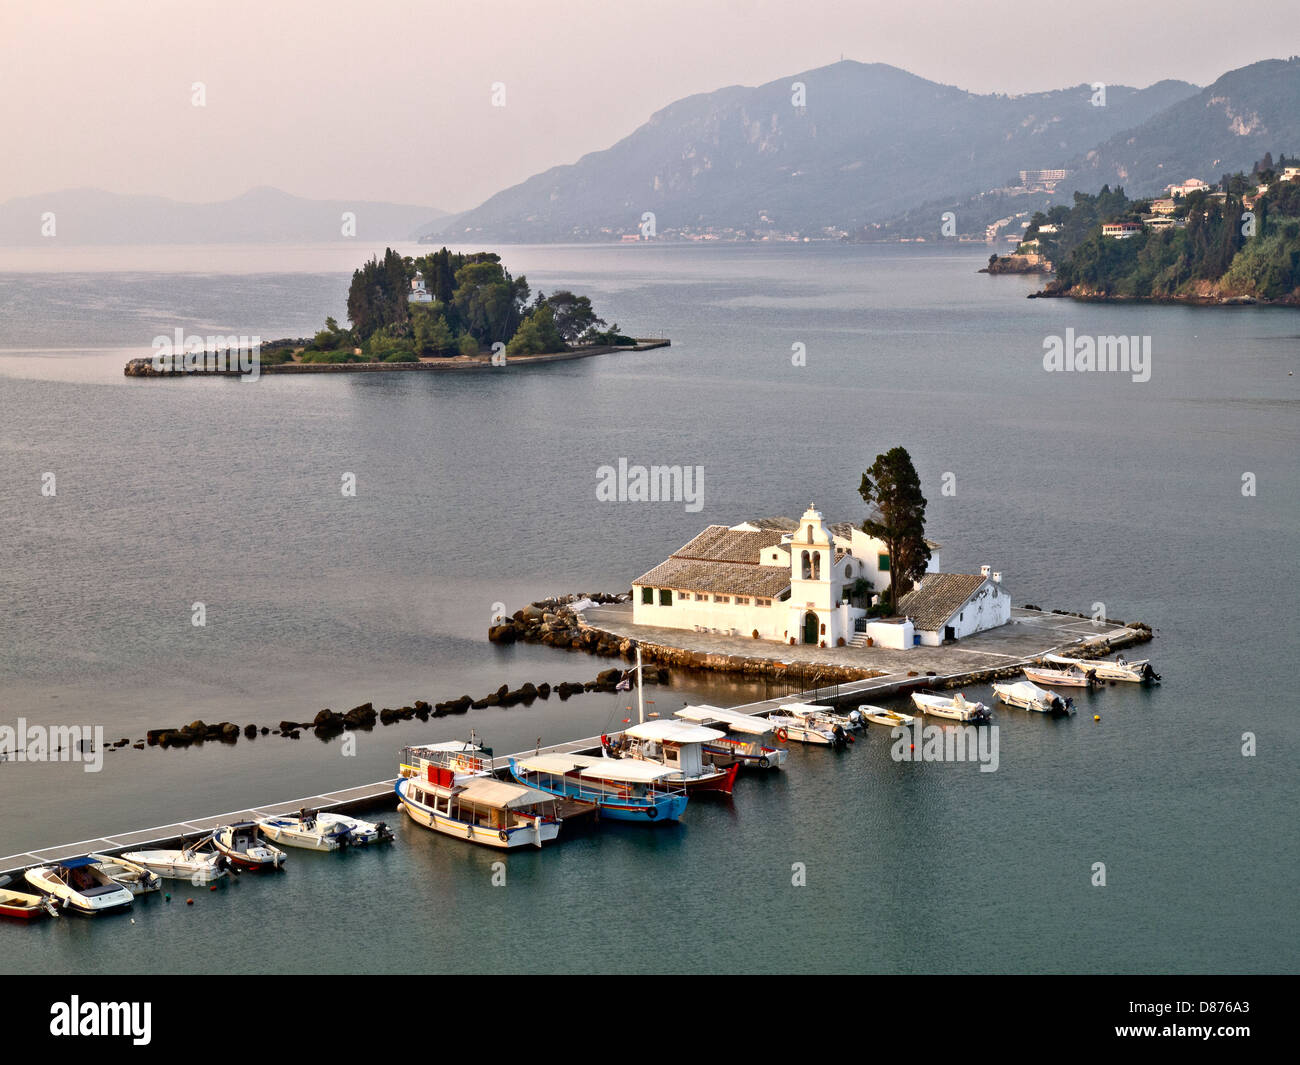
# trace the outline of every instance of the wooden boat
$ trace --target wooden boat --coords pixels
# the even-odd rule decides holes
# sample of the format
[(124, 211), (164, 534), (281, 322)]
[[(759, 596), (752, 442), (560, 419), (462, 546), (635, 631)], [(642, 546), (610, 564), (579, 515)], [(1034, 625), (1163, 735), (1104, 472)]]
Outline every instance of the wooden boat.
[(116, 857), (104, 854), (92, 854), (88, 856), (98, 863), (98, 867), (112, 880), (124, 887), (136, 896), (161, 890), (161, 878), (145, 867), (122, 856)]
[(215, 850), (202, 850), (203, 845), (210, 844), (210, 838), (190, 847), (126, 852), (121, 857), (147, 869), (158, 876), (167, 879), (187, 880), (196, 885), (209, 884), (228, 874), (224, 857)]
[(1094, 671), (1096, 678), (1101, 681), (1121, 681), (1141, 683), (1157, 683), (1161, 678), (1151, 665), (1149, 660), (1141, 660), (1130, 662), (1122, 655), (1118, 655), (1115, 660), (1086, 660), (1051, 654), (1044, 656), (1046, 661), (1059, 665), (1073, 666)]
[(0, 888), (0, 916), (20, 920), (32, 920), (48, 916), (59, 917), (58, 903), (50, 896), (30, 894), (5, 888)]
[(951, 697), (930, 693), (915, 692), (911, 697), (914, 704), (919, 710), (928, 715), (941, 717), (968, 723), (987, 723), (992, 715), (983, 703), (967, 701), (962, 693)]
[(324, 827), (338, 826), (347, 832), (347, 845), (352, 846), (363, 846), (383, 842), (391, 842), (394, 838), (394, 832), (383, 822), (370, 822), (336, 813), (321, 811), (316, 814), (316, 820)]
[(90, 857), (79, 857), (56, 864), (26, 870), (25, 877), (27, 882), (39, 891), (56, 899), (65, 910), (87, 915), (94, 915), (130, 909), (135, 896), (126, 888), (115, 882)]
[(788, 750), (765, 743), (765, 737), (772, 733), (774, 727), (766, 717), (705, 705), (685, 707), (674, 714), (681, 719), (708, 726), (721, 726), (728, 730), (721, 738), (704, 743), (703, 749), (716, 766), (725, 766), (733, 762), (745, 767), (756, 767), (761, 769), (778, 768), (788, 759)]
[(553, 795), (595, 807), (603, 818), (649, 822), (678, 821), (688, 804), (685, 788), (668, 784), (665, 779), (674, 771), (665, 766), (644, 761), (552, 753), (510, 759), (510, 773), (519, 783)]
[(865, 704), (857, 708), (866, 721), (891, 728), (909, 726), (913, 724), (915, 720), (913, 716), (874, 706)]
[(283, 865), (287, 857), (285, 852), (262, 839), (254, 822), (245, 821), (219, 827), (213, 832), (212, 842), (219, 853), (236, 867), (253, 870), (277, 869)]
[(666, 720), (650, 720), (630, 727), (612, 740), (602, 737), (602, 749), (611, 759), (631, 758), (668, 768), (672, 772), (663, 779), (667, 784), (683, 786), (689, 795), (698, 792), (732, 793), (739, 763), (734, 762), (722, 768), (706, 762), (703, 747), (704, 743), (724, 739), (726, 734), (721, 731), (682, 721)]
[(1066, 716), (1073, 710), (1072, 700), (1064, 699), (1056, 693), (1042, 688), (1030, 681), (1021, 681), (1012, 683), (995, 683), (991, 686), (999, 698), (1005, 703), (1028, 710), (1045, 713), (1055, 716)]
[(1089, 687), (1098, 683), (1094, 669), (1085, 670), (1075, 664), (1063, 669), (1027, 666), (1023, 670), (1025, 677), (1032, 682), (1049, 687)]
[(773, 728), (777, 742), (782, 743), (791, 740), (807, 744), (824, 745), (841, 748), (852, 741), (852, 736), (831, 707), (812, 704), (782, 704), (776, 711), (768, 715), (768, 720)]
[(557, 837), (562, 824), (554, 795), (529, 787), (485, 776), (457, 777), (453, 770), (432, 766), (425, 777), (401, 777), (394, 784), (401, 809), (417, 823), (434, 831), (471, 842), (502, 849), (533, 845), (539, 848)]
[(459, 777), (487, 776), (493, 773), (492, 750), (477, 743), (472, 730), (469, 741), (453, 740), (403, 748), (399, 757), (399, 774), (403, 777), (424, 777), (429, 768), (449, 769)]
[(309, 812), (304, 811), (298, 815), (282, 815), (262, 818), (256, 823), (264, 836), (278, 844), (310, 850), (326, 852), (337, 850), (348, 843), (349, 830), (340, 823), (326, 825)]

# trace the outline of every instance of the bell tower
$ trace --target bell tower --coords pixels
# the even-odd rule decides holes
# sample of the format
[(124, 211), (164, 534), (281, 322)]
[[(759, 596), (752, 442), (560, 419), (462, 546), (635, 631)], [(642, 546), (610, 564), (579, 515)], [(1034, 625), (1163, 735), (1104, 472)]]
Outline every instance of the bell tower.
[(834, 624), (832, 613), (834, 608), (832, 571), (834, 549), (831, 531), (814, 504), (810, 504), (790, 542), (791, 558), (791, 585), (790, 600), (792, 632), (798, 632), (798, 642), (816, 645), (824, 640), (828, 646), (833, 646)]

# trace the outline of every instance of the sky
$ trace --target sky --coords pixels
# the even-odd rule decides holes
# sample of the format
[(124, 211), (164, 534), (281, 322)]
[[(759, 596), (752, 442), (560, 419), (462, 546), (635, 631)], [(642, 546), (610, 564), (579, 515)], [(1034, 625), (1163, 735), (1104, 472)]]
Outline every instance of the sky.
[(1044, 5), (1018, 0), (580, 0), (15, 0), (0, 0), (0, 93), (5, 101), (0, 137), (0, 201), (82, 186), (201, 202), (225, 199), (264, 184), (309, 198), (393, 201), (461, 211), (542, 170), (609, 146), (677, 98), (734, 84), (757, 85), (844, 59), (892, 64), (924, 77), (975, 92), (1028, 93), (1099, 81), (1143, 87), (1169, 77), (1206, 85), (1226, 71), (1258, 60), (1300, 54), (1300, 21), (1291, 0), (1197, 0), (1145, 5), (1126, 0)]

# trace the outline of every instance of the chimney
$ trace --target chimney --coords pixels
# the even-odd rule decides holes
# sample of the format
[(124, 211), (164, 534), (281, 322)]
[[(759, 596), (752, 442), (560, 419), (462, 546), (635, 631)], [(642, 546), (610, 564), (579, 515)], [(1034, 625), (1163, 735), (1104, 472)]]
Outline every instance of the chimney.
[(992, 573), (992, 579), (995, 584), (1000, 584), (1002, 575), (1000, 571)]
[(981, 575), (987, 579), (990, 575), (990, 565), (981, 565)]

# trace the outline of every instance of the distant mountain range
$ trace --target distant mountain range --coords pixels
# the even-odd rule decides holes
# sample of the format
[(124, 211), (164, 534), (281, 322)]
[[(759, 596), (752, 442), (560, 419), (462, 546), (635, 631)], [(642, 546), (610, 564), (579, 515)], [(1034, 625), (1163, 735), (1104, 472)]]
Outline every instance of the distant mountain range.
[(427, 207), (364, 201), (309, 200), (269, 187), (258, 187), (230, 200), (212, 203), (188, 203), (155, 196), (119, 194), (84, 188), (10, 200), (0, 205), (0, 245), (34, 245), (50, 238), (41, 235), (46, 212), (52, 212), (56, 239), (72, 244), (262, 243), (305, 243), (343, 240), (344, 212), (355, 215), (355, 236), (368, 240), (411, 240), (431, 218), (446, 213)]
[[(1248, 169), (1266, 151), (1300, 151), (1300, 62), (1270, 60), (1225, 75), (1207, 90), (1181, 81), (1162, 81), (1144, 89), (1108, 84), (1102, 107), (1091, 85), (1017, 96), (980, 95), (932, 82), (890, 66), (844, 61), (751, 88), (731, 87), (674, 102), (614, 146), (542, 173), (491, 197), (478, 207), (427, 226), (429, 232), (449, 241), (614, 239), (635, 232), (648, 210), (659, 234), (703, 229), (795, 232), (813, 236), (833, 230), (852, 232), (897, 219), (924, 204), (930, 231), (940, 224), (931, 206), (969, 204), (972, 197), (1019, 183), (1020, 170), (1069, 170), (1055, 192), (1066, 199), (1075, 188), (1094, 191), (1107, 181), (1149, 192), (1194, 175), (1213, 182), (1226, 170)], [(795, 82), (804, 85), (805, 107), (794, 106)], [(997, 217), (997, 197), (980, 209)]]

